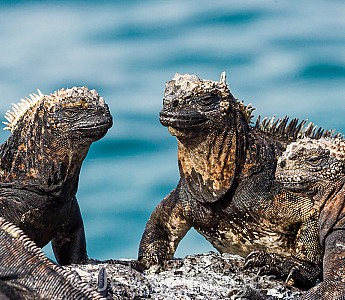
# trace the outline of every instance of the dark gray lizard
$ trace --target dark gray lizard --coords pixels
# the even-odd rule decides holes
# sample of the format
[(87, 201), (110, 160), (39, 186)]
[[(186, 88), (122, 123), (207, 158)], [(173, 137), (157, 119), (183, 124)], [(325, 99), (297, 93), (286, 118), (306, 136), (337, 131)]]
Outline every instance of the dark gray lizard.
[(334, 139), (326, 138), (317, 140), (307, 139), (302, 139), (289, 145), (283, 155), (279, 158), (276, 173), (277, 181), (281, 182), (285, 188), (292, 191), (292, 193), (301, 193), (306, 192), (313, 197), (313, 208), (317, 211), (318, 219), (319, 239), (323, 256), (323, 281), (319, 284), (308, 291), (301, 299), (345, 299), (345, 140), (338, 138)]
[(31, 94), (30, 98), (22, 99), (20, 104), (13, 104), (13, 110), (6, 113), (7, 122), (5, 123), (11, 134), (7, 141), (0, 146), (0, 216), (20, 227), (40, 248), (51, 242), (58, 264), (82, 263), (87, 258), (85, 237), (83, 223), (76, 195), (81, 166), (91, 144), (103, 137), (112, 125), (112, 118), (108, 107), (95, 90), (90, 90), (86, 87), (74, 87), (70, 89), (62, 89), (50, 95), (37, 94)]
[[(322, 282), (310, 289), (299, 299), (309, 300), (320, 299), (328, 300), (345, 299), (345, 175), (345, 140), (338, 138), (327, 138), (315, 139), (303, 138), (288, 145), (285, 152), (279, 157), (276, 172), (276, 180), (292, 193), (304, 193), (313, 199), (313, 206), (318, 222), (318, 233), (323, 259), (323, 277)], [(257, 266), (268, 269), (276, 268), (280, 263), (275, 255), (263, 252), (254, 253)], [(269, 297), (253, 289), (248, 288), (240, 293), (241, 299), (259, 300), (263, 299), (272, 300), (278, 298), (271, 296)], [(297, 272), (298, 266), (293, 266)], [(291, 206), (290, 210), (295, 208)]]
[[(280, 119), (258, 120), (255, 126), (251, 126), (252, 108), (235, 99), (228, 88), (223, 74), (219, 82), (199, 79), (196, 75), (184, 75), (176, 74), (173, 79), (166, 84), (163, 102), (163, 108), (160, 113), (160, 121), (178, 141), (178, 162), (180, 173), (180, 179), (177, 186), (156, 208), (150, 216), (140, 243), (137, 268), (145, 268), (172, 258), (177, 246), (189, 229), (193, 227), (207, 239), (219, 251), (239, 254), (245, 256), (255, 250), (267, 251), (279, 257), (281, 267), (266, 271), (290, 280), (290, 282), (308, 289), (320, 275), (322, 256), (318, 239), (317, 219), (313, 210), (313, 200), (304, 195), (288, 192), (275, 183), (275, 172), (277, 160), (288, 144), (300, 137), (307, 136), (315, 138), (332, 135), (330, 131), (316, 130), (312, 123), (305, 125), (306, 121), (298, 122), (297, 118), (288, 122), (288, 118)], [(247, 266), (255, 266), (254, 254), (248, 261)], [(299, 265), (299, 271), (291, 273)]]
[(0, 299), (18, 300), (25, 299), (27, 300), (32, 299), (78, 299), (82, 300), (87, 299), (104, 299), (97, 292), (93, 291), (84, 283), (80, 281), (77, 275), (70, 272), (55, 264), (45, 257), (43, 253), (28, 237), (24, 232), (13, 224), (0, 217)]

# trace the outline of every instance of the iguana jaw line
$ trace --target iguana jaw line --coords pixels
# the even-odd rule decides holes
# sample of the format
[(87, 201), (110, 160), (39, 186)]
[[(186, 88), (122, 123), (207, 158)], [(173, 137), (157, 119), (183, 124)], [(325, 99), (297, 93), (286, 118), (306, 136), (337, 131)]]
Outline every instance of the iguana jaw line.
[(106, 133), (108, 129), (112, 127), (112, 119), (109, 119), (104, 122), (101, 123), (97, 122), (93, 124), (85, 124), (84, 126), (79, 124), (74, 128), (71, 130), (82, 133), (83, 136), (101, 136)]
[(281, 175), (277, 175), (276, 178), (277, 182), (281, 183), (284, 187), (290, 190), (298, 191), (299, 190), (304, 190), (308, 189), (309, 186), (313, 186), (311, 185), (316, 182), (316, 180), (312, 180), (305, 178), (302, 177), (298, 175), (294, 175), (290, 177), (288, 176)]
[(167, 127), (171, 127), (180, 131), (185, 131), (194, 130), (199, 127), (204, 127), (206, 122), (209, 120), (200, 114), (185, 114), (187, 115), (179, 114), (171, 114), (163, 112), (161, 112), (160, 115), (160, 121), (162, 125)]

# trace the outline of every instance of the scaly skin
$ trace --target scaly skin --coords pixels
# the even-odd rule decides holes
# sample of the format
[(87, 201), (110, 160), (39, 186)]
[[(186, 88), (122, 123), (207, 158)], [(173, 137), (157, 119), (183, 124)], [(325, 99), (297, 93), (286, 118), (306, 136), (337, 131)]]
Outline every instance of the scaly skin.
[[(283, 189), (274, 179), (277, 160), (289, 143), (304, 135), (316, 138), (332, 134), (321, 130), (315, 131), (313, 124), (305, 125), (305, 120), (300, 123), (294, 118), (288, 125), (286, 118), (275, 122), (271, 119), (257, 122), (255, 126), (250, 125), (252, 108), (235, 99), (230, 92), (223, 76), (219, 82), (199, 79), (196, 75), (184, 75), (176, 74), (166, 85), (160, 120), (177, 139), (178, 145), (178, 159), (180, 178), (178, 185), (156, 208), (148, 221), (140, 243), (138, 260), (134, 267), (143, 269), (172, 258), (178, 244), (192, 226), (207, 239), (218, 251), (233, 253), (245, 256), (256, 250), (247, 261), (246, 267), (253, 267), (261, 263), (255, 258), (263, 253), (273, 254), (278, 268), (263, 269), (264, 273), (274, 274), (284, 278), (289, 278), (289, 282), (306, 288), (313, 285), (320, 274), (322, 259), (322, 254), (319, 245), (316, 212), (311, 198), (301, 193), (291, 193)], [(299, 271), (293, 272), (298, 265)]]
[[(319, 241), (323, 255), (323, 278), (322, 282), (310, 289), (299, 299), (308, 300), (324, 299), (323, 300), (345, 299), (345, 190), (344, 186), (345, 180), (345, 140), (338, 138), (323, 138), (316, 140), (304, 138), (288, 145), (286, 150), (278, 160), (276, 175), (277, 181), (283, 184), (284, 188), (289, 190), (293, 193), (305, 193), (313, 199), (313, 208), (317, 213)], [(274, 255), (265, 253), (254, 253), (255, 259), (261, 267), (272, 268), (277, 264)], [(241, 295), (241, 299), (259, 300), (263, 299), (272, 300), (277, 298), (272, 296), (268, 297), (252, 289), (248, 289)], [(294, 265), (295, 272), (299, 272), (304, 269)]]
[(80, 281), (77, 275), (63, 269), (46, 258), (41, 250), (16, 226), (0, 217), (0, 299), (19, 300), (23, 299), (27, 300), (36, 299), (72, 299), (76, 300), (93, 299), (104, 299), (96, 292), (91, 290), (90, 288)]
[(80, 170), (91, 143), (103, 137), (112, 125), (112, 119), (108, 107), (95, 90), (90, 90), (85, 87), (75, 87), (71, 89), (62, 89), (50, 95), (34, 94), (29, 98), (22, 100), (21, 104), (13, 106), (13, 111), (6, 112), (7, 124), (7, 129), (11, 130), (11, 134), (7, 141), (0, 146), (0, 216), (20, 227), (40, 248), (51, 241), (57, 261), (61, 265), (84, 262), (87, 257), (83, 222), (76, 197)]
[(283, 184), (285, 188), (290, 190), (294, 193), (298, 193), (307, 191), (313, 198), (314, 206), (318, 213), (319, 239), (323, 256), (323, 281), (319, 284), (308, 291), (301, 299), (323, 299), (327, 300), (340, 299), (345, 299), (345, 184), (345, 141), (339, 138), (333, 139), (328, 138), (316, 140), (303, 139), (289, 145), (279, 160), (276, 172), (277, 180)]

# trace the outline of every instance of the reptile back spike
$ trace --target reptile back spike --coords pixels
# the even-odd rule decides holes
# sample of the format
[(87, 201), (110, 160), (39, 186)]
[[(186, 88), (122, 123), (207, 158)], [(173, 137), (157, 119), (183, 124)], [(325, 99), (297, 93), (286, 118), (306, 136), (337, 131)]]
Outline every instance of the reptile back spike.
[(99, 300), (103, 299), (100, 294), (86, 286), (79, 279), (77, 275), (65, 270), (48, 259), (40, 249), (27, 237), (23, 231), (13, 224), (0, 217), (0, 299), (5, 294), (8, 298), (3, 299), (81, 299)]
[(227, 72), (223, 71), (220, 76), (220, 78), (219, 82), (225, 85), (227, 85), (226, 77), (227, 79), (226, 73)]
[(3, 129), (5, 130), (10, 130), (12, 133), (16, 127), (16, 126), (19, 121), (23, 116), (26, 113), (32, 108), (39, 102), (43, 99), (44, 96), (41, 91), (37, 90), (39, 95), (35, 94), (30, 94), (30, 98), (22, 99), (21, 100), (18, 104), (12, 103), (12, 111), (8, 110), (5, 115), (5, 117), (8, 121), (9, 122), (4, 124), (7, 126)]

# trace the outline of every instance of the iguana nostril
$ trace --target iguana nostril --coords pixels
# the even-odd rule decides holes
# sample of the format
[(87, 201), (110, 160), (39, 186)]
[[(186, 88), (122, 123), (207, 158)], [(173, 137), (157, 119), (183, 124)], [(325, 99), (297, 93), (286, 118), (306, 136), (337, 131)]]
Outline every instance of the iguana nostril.
[(172, 104), (174, 108), (175, 107), (176, 108), (178, 106), (179, 102), (178, 100), (174, 100)]
[(281, 160), (280, 163), (280, 167), (283, 168), (286, 166), (286, 161), (285, 160)]

